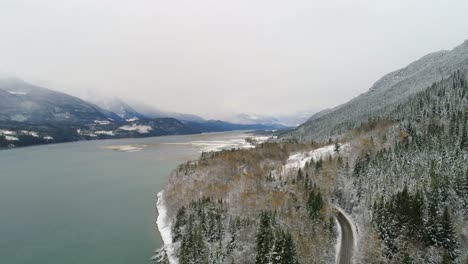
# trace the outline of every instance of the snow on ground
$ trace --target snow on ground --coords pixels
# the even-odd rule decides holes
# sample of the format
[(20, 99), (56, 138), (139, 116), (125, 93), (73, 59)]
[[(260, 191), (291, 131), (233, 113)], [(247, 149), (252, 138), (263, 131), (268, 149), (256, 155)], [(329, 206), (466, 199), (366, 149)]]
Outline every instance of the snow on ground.
[[(290, 155), (286, 163), (281, 169), (273, 171), (272, 174), (275, 177), (297, 170), (304, 167), (306, 163), (313, 160), (317, 161), (321, 158), (323, 159), (331, 155), (331, 156), (335, 155), (335, 145), (333, 144), (307, 152), (301, 152)], [(345, 151), (349, 144), (345, 144), (340, 146), (340, 151)]]
[(342, 236), (342, 232), (341, 227), (338, 221), (335, 216), (334, 221), (335, 219), (335, 224), (337, 228), (337, 243), (335, 245), (335, 263), (338, 263), (340, 251), (341, 245)]
[(20, 139), (14, 136), (5, 136), (5, 139), (8, 141), (17, 141)]
[(254, 136), (242, 135), (239, 137), (226, 140), (202, 140), (180, 143), (173, 143), (169, 142), (163, 144), (176, 145), (191, 145), (196, 147), (200, 149), (200, 152), (215, 152), (223, 150), (235, 148), (244, 149), (254, 148), (255, 145), (247, 141), (246, 142), (246, 138), (250, 138), (258, 144), (266, 141), (271, 137), (263, 136)]
[(233, 140), (221, 141), (193, 141), (189, 143), (192, 145), (201, 148), (201, 152), (213, 152), (220, 151), (225, 149), (238, 148), (246, 149), (247, 148), (252, 148), (253, 146), (245, 141), (245, 139), (231, 139)]
[(12, 136), (16, 135), (16, 132), (13, 131), (0, 129), (0, 135), (4, 135), (7, 136), (7, 135)]
[(269, 136), (256, 136), (251, 138), (258, 144), (264, 143), (270, 139), (272, 138), (276, 138), (276, 136), (273, 137)]
[(114, 131), (106, 131), (100, 130), (102, 131), (94, 131), (95, 134), (100, 135), (105, 135), (112, 136), (116, 135), (114, 133)]
[(164, 143), (162, 144), (171, 145), (191, 145), (197, 148), (198, 148), (200, 153), (205, 152), (215, 152), (220, 151), (225, 149), (240, 148), (252, 148), (253, 146), (248, 143), (245, 142), (245, 140), (229, 140), (225, 141), (221, 140), (215, 140), (211, 141), (208, 140), (204, 141), (200, 141), (180, 142), (182, 143), (176, 142), (172, 142)]
[[(6, 136), (10, 136), (10, 138), (17, 138), (14, 136), (23, 135), (27, 135), (35, 137), (39, 137), (39, 133), (34, 131), (22, 130), (17, 132), (13, 131), (0, 129), (0, 135)], [(14, 139), (17, 140), (19, 139)]]
[(6, 91), (9, 93), (15, 95), (26, 95), (27, 93), (28, 92), (14, 91)]
[(127, 122), (133, 122), (139, 120), (139, 118), (138, 117), (134, 117), (132, 118), (126, 119)]
[(87, 132), (89, 131), (84, 132), (80, 129), (78, 129), (76, 130), (79, 135), (94, 137), (97, 137), (97, 135), (92, 132)]
[(126, 152), (135, 152), (140, 151), (146, 147), (148, 145), (109, 145), (111, 146), (106, 146), (102, 148), (104, 149), (117, 151)]
[(173, 242), (172, 244), (171, 221), (167, 214), (167, 209), (164, 202), (163, 196), (164, 192), (162, 191), (157, 194), (157, 201), (156, 205), (158, 213), (157, 221), (156, 222), (157, 226), (162, 238), (168, 259), (170, 264), (177, 264), (178, 262), (174, 249)]
[(110, 124), (110, 122), (105, 120), (105, 121), (98, 120), (94, 120), (94, 123), (101, 125), (106, 125)]
[(0, 136), (5, 136), (6, 140), (13, 141), (17, 141), (20, 139), (16, 136), (23, 135), (28, 135), (30, 136), (39, 138), (40, 137), (38, 132), (25, 130), (17, 131), (18, 132), (8, 130), (0, 129)]
[(44, 136), (43, 139), (46, 140), (54, 140), (54, 138), (50, 136)]
[(29, 135), (35, 137), (39, 137), (39, 136), (38, 132), (32, 131), (23, 130), (21, 131), (20, 132), (25, 135)]
[(129, 125), (127, 125), (119, 127), (120, 130), (131, 131), (136, 131), (141, 134), (146, 133), (150, 133), (148, 132), (152, 130), (152, 128), (151, 126), (143, 125), (132, 124), (131, 126)]

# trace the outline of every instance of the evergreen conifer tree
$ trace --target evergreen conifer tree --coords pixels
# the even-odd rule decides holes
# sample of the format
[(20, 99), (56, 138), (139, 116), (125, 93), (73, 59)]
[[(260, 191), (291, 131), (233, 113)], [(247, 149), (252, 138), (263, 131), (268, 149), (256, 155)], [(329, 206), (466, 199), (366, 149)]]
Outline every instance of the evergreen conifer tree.
[(455, 237), (454, 233), (453, 221), (449, 211), (447, 207), (445, 207), (443, 213), (441, 217), (441, 225), (440, 236), (439, 240), (441, 241), (442, 246), (447, 252), (451, 259), (454, 260), (457, 256), (457, 250), (458, 244)]

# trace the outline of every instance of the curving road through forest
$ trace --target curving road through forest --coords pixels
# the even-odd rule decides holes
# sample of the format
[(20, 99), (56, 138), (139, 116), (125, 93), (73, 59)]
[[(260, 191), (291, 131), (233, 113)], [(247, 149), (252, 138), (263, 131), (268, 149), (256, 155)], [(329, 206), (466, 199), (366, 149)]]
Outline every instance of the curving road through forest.
[(354, 247), (354, 242), (352, 226), (348, 219), (344, 216), (342, 212), (338, 211), (336, 217), (340, 226), (341, 230), (341, 246), (338, 253), (337, 264), (352, 264), (352, 258)]

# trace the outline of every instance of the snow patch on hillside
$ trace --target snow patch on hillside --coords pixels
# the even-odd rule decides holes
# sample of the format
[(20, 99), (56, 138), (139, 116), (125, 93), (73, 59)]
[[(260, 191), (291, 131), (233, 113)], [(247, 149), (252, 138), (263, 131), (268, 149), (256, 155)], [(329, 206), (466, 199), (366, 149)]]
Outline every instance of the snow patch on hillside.
[(136, 131), (141, 134), (148, 133), (152, 130), (152, 127), (147, 125), (139, 125), (133, 124), (130, 126), (131, 125), (127, 125), (119, 127), (120, 130), (131, 131)]
[(97, 137), (97, 135), (92, 132), (88, 131), (83, 131), (80, 129), (78, 129), (76, 130), (77, 134), (84, 136)]
[[(286, 164), (279, 169), (272, 172), (272, 176), (277, 177), (283, 174), (289, 173), (289, 172), (297, 170), (300, 168), (302, 169), (307, 163), (313, 160), (316, 161), (325, 158), (329, 156), (333, 156), (336, 154), (335, 149), (335, 145), (333, 144), (307, 152), (303, 152), (295, 153), (290, 156), (286, 162)], [(349, 144), (344, 144), (340, 146), (340, 152), (345, 151), (349, 146)]]
[(16, 135), (16, 132), (13, 131), (0, 129), (0, 135), (5, 135), (5, 136), (7, 135), (12, 136)]
[(171, 234), (172, 227), (172, 223), (167, 214), (167, 209), (163, 197), (164, 191), (162, 191), (157, 194), (157, 201), (156, 205), (158, 213), (158, 215), (156, 223), (164, 244), (164, 247), (170, 264), (177, 264), (178, 262), (175, 251), (174, 246), (172, 242), (172, 232)]
[(15, 95), (27, 95), (27, 92), (17, 91), (6, 91), (9, 93)]
[(8, 130), (0, 129), (0, 136), (5, 136), (6, 140), (13, 141), (17, 141), (20, 139), (16, 136), (25, 135), (26, 135), (34, 137), (39, 137), (39, 133), (34, 131), (23, 130), (19, 131), (12, 131)]
[(134, 117), (132, 118), (126, 119), (127, 122), (133, 122), (139, 120), (139, 118), (138, 117)]
[(25, 135), (29, 135), (35, 137), (39, 137), (39, 136), (38, 132), (25, 130), (24, 130), (20, 131), (20, 132)]
[(101, 125), (106, 125), (110, 124), (110, 122), (105, 120), (105, 121), (98, 120), (94, 120), (94, 123)]
[(105, 135), (112, 136), (116, 135), (114, 133), (114, 131), (95, 131), (94, 133), (98, 135)]

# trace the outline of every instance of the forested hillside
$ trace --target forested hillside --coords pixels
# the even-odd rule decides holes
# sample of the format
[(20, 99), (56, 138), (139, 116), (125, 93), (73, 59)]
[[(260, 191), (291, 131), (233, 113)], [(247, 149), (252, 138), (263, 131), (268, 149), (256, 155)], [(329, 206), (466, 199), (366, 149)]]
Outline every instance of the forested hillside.
[(346, 132), (323, 141), (303, 141), (299, 139), (261, 144), (251, 150), (235, 150), (203, 154), (199, 160), (182, 165), (172, 174), (163, 194), (172, 224), (172, 244), (161, 250), (158, 260), (163, 263), (168, 260), (166, 249), (171, 248), (169, 254), (184, 263), (334, 263), (336, 238), (335, 206), (343, 207), (351, 216), (357, 229), (354, 263), (467, 263), (468, 214), (468, 80), (466, 72), (456, 71), (449, 77), (437, 82), (399, 103), (367, 113), (368, 119)]
[[(163, 195), (172, 227), (172, 242), (161, 250), (156, 260), (160, 263), (168, 263), (167, 253), (178, 259), (178, 263), (310, 263), (331, 263), (334, 259), (334, 247), (336, 236), (336, 229), (332, 208), (329, 200), (333, 178), (327, 177), (343, 166), (342, 160), (326, 155), (322, 161), (308, 163), (306, 168), (299, 170), (295, 168), (282, 171), (283, 164), (287, 163), (289, 153), (306, 151), (320, 147), (316, 144), (267, 143), (259, 145), (253, 150), (232, 150), (205, 154), (197, 161), (181, 165), (171, 176)], [(316, 184), (320, 181), (330, 183), (321, 187)]]
[(337, 191), (342, 203), (354, 212), (354, 216), (359, 219), (363, 229), (367, 229), (369, 237), (363, 240), (370, 240), (374, 232), (383, 243), (377, 248), (362, 246), (366, 263), (376, 257), (370, 255), (382, 253), (382, 262), (403, 263), (453, 263), (457, 260), (464, 264), (467, 256), (468, 190), (468, 81), (466, 73), (458, 71), (449, 78), (433, 84), (430, 88), (417, 94), (406, 102), (373, 114), (371, 119), (352, 132), (351, 138), (356, 150), (360, 150), (357, 157), (352, 162), (355, 166), (342, 176), (344, 180), (353, 183), (343, 192)]

